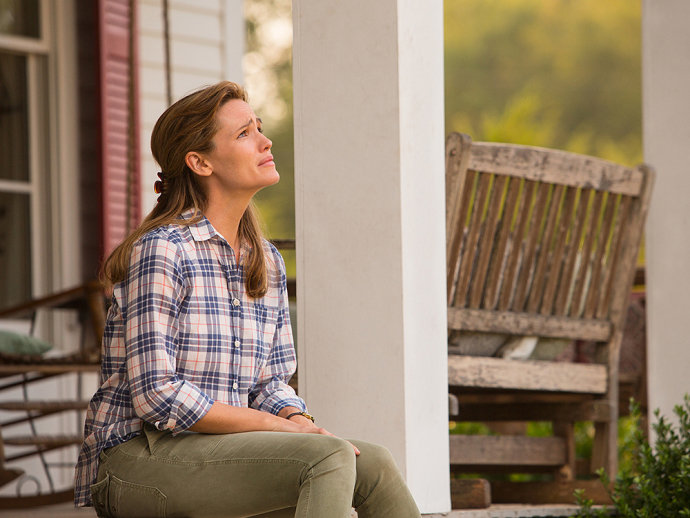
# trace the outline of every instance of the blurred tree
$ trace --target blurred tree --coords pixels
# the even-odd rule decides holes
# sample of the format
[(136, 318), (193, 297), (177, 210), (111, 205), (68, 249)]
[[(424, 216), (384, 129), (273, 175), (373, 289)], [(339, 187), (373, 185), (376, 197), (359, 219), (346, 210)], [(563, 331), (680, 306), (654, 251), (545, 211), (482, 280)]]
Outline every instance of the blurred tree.
[(445, 50), (446, 130), (467, 132), (476, 140), (500, 141), (554, 147), (594, 155), (632, 165), (641, 162), (641, 8), (639, 0), (548, 0), (445, 0)]
[[(274, 238), (294, 238), (294, 165), (292, 99), (292, 33), (291, 0), (245, 0), (245, 15), (247, 26), (247, 50), (243, 63), (250, 103), (264, 124), (264, 132), (273, 142), (272, 150), (281, 179), (278, 184), (260, 192), (255, 199), (265, 222), (267, 236)], [(292, 263), (286, 256), (286, 262)], [(288, 264), (289, 271), (293, 264)]]

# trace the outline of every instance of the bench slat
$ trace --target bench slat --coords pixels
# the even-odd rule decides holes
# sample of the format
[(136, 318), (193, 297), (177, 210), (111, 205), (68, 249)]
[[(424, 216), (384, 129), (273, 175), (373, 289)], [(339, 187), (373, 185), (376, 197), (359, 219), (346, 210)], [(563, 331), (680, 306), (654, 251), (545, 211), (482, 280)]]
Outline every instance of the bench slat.
[(450, 435), (450, 464), (455, 465), (492, 465), (503, 466), (507, 465), (520, 466), (558, 466), (565, 463), (566, 451), (564, 439), (559, 437), (498, 436), (464, 435)]
[(607, 368), (603, 365), (560, 362), (508, 360), (499, 358), (448, 355), (448, 366), (449, 385), (463, 387), (566, 392), (596, 394), (605, 394), (607, 389)]
[(449, 307), (448, 312), (448, 328), (458, 330), (469, 330), (482, 332), (503, 333), (514, 335), (551, 337), (556, 338), (567, 338), (575, 340), (600, 341), (607, 341), (611, 335), (611, 324), (608, 320), (586, 319), (539, 315), (506, 311), (494, 311)]
[(568, 152), (505, 144), (486, 143), (473, 143), (469, 165), (469, 169), (477, 171), (511, 175), (518, 173), (526, 179), (594, 189), (635, 196), (639, 195), (642, 187), (643, 175), (641, 171), (629, 168), (604, 160)]

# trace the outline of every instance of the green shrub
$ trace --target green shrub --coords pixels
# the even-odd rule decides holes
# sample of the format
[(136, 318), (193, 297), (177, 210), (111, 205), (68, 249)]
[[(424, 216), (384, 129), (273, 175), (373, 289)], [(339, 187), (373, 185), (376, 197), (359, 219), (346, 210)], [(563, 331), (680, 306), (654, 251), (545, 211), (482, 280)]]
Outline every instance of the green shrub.
[[(654, 446), (650, 445), (642, 425), (641, 413), (638, 404), (631, 402), (631, 412), (636, 424), (628, 442), (624, 446), (630, 449), (630, 467), (620, 472), (616, 479), (610, 494), (617, 516), (628, 518), (690, 517), (690, 396), (686, 394), (683, 406), (678, 405), (673, 409), (678, 419), (677, 425), (671, 423), (656, 410), (654, 414), (657, 422), (653, 425), (656, 439)], [(581, 507), (577, 517), (586, 518), (609, 516), (606, 510), (592, 509), (592, 501), (585, 499), (581, 491), (576, 493), (576, 499)], [(601, 471), (599, 474), (604, 485), (610, 487), (609, 475)]]

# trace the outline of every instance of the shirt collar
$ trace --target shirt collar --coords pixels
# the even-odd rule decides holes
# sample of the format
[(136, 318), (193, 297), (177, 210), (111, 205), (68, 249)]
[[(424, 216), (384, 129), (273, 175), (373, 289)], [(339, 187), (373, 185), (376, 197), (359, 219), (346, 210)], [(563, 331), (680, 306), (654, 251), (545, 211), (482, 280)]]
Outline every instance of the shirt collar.
[[(188, 227), (192, 236), (195, 241), (205, 241), (210, 239), (215, 236), (221, 239), (223, 238), (215, 229), (207, 218), (202, 214), (200, 220), (195, 223), (188, 225)], [(189, 220), (195, 217), (197, 213), (194, 208), (183, 211), (180, 216), (182, 219)]]
[[(188, 225), (191, 235), (195, 241), (206, 241), (215, 237), (227, 243), (227, 240), (219, 233), (216, 230), (207, 218), (202, 213), (201, 218), (198, 222)], [(181, 213), (180, 218), (187, 220), (192, 219), (196, 214), (195, 209), (191, 208)], [(241, 257), (247, 251), (251, 250), (251, 245), (242, 240), (240, 244), (240, 251)]]

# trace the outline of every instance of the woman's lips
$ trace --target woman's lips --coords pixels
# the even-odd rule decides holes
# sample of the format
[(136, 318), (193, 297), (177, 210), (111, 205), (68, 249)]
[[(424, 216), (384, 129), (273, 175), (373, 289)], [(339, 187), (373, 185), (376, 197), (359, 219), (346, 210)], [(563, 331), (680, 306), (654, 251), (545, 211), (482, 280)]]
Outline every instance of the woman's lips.
[(259, 166), (270, 165), (275, 165), (274, 160), (272, 155), (263, 160), (259, 163)]

